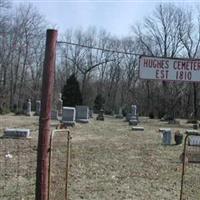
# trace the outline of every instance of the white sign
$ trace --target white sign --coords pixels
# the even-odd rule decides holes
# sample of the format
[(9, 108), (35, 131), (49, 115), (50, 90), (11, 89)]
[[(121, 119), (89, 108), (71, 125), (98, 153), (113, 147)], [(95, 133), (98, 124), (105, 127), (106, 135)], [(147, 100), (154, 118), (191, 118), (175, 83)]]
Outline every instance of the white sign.
[(139, 77), (142, 79), (151, 79), (175, 81), (191, 81), (196, 82), (200, 81), (200, 60), (194, 59), (177, 59), (163, 58), (155, 57), (141, 56), (139, 60)]

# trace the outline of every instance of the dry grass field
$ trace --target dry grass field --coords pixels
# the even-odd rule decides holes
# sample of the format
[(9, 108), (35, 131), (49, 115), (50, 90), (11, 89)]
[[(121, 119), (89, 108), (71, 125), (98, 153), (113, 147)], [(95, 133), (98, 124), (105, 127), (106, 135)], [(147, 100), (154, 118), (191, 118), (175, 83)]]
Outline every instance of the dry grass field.
[[(132, 131), (130, 126), (121, 119), (116, 119), (113, 117), (106, 116), (104, 121), (97, 121), (93, 119), (87, 124), (83, 124), (77, 123), (74, 128), (70, 128), (72, 137), (71, 144), (71, 156), (69, 180), (69, 200), (81, 200), (79, 199), (91, 200), (178, 200), (180, 192), (181, 168), (179, 157), (183, 149), (183, 145), (175, 146), (177, 145), (166, 146), (162, 145), (162, 140), (158, 129), (162, 127), (170, 127), (173, 132), (178, 129), (183, 133), (186, 129), (191, 128), (191, 124), (186, 124), (186, 120), (181, 120), (181, 125), (169, 125), (165, 122), (161, 122), (158, 120), (151, 120), (141, 116), (139, 126), (143, 126), (146, 131)], [(11, 127), (30, 128), (32, 133), (32, 138), (28, 140), (10, 139), (0, 139), (0, 143), (1, 147), (0, 152), (0, 173), (1, 177), (0, 182), (0, 196), (2, 200), (13, 199), (28, 200), (34, 199), (34, 189), (36, 158), (36, 150), (38, 131), (38, 117), (31, 117), (8, 115), (0, 116), (0, 135), (2, 135), (4, 128)], [(64, 181), (65, 173), (66, 147), (65, 149), (66, 134), (56, 134), (52, 158), (52, 172), (51, 195), (51, 200), (63, 200)], [(187, 194), (185, 199), (197, 200), (200, 199), (200, 188), (199, 184), (200, 172), (200, 164), (195, 166), (186, 168), (186, 174)], [(4, 156), (8, 152), (14, 156), (9, 160)], [(58, 122), (52, 121), (52, 130)], [(18, 155), (20, 159), (15, 159)]]

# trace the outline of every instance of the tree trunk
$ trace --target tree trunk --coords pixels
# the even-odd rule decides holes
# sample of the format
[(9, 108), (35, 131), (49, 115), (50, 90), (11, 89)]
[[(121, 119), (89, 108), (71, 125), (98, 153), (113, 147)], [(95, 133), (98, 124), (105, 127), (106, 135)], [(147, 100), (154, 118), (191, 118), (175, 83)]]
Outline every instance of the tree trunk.
[(193, 84), (193, 96), (194, 94), (193, 99), (193, 107), (194, 119), (197, 119), (198, 108), (197, 107), (197, 86), (195, 82)]

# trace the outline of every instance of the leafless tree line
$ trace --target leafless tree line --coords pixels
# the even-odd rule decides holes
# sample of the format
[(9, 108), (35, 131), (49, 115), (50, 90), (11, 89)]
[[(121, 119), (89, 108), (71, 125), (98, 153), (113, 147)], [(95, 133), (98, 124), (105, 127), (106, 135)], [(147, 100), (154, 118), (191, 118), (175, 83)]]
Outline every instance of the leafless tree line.
[[(60, 92), (68, 77), (73, 73), (75, 73), (80, 83), (83, 97), (83, 102), (91, 107), (97, 94), (102, 94), (105, 99), (105, 110), (110, 113), (114, 111), (118, 111), (119, 107), (126, 109), (132, 104), (138, 104), (141, 114), (147, 115), (151, 112), (158, 116), (167, 113), (182, 117), (188, 117), (192, 112), (194, 117), (198, 116), (199, 99), (198, 84), (196, 83), (173, 82), (141, 80), (138, 77), (138, 55), (123, 54), (116, 51), (121, 51), (154, 56), (169, 57), (199, 58), (200, 28), (200, 12), (196, 9), (184, 9), (172, 4), (163, 4), (155, 8), (154, 12), (139, 24), (132, 26), (132, 35), (122, 38), (118, 38), (114, 37), (104, 30), (98, 30), (94, 27), (90, 27), (86, 30), (66, 30), (66, 33), (59, 37), (61, 40), (89, 46), (98, 47), (104, 50), (86, 48), (81, 46), (77, 46), (64, 44), (58, 44), (57, 49), (56, 74), (55, 81), (55, 96)], [(20, 109), (27, 98), (31, 98), (34, 101), (40, 98), (41, 76), (42, 72), (45, 38), (45, 33), (47, 24), (42, 16), (31, 5), (18, 7), (14, 13), (9, 13), (10, 8), (6, 1), (1, 0), (0, 7), (5, 11), (0, 13), (0, 107), (7, 107), (11, 109), (15, 106)], [(111, 49), (115, 51), (105, 51), (106, 49)]]
[(0, 6), (1, 6), (0, 19), (0, 103), (1, 103), (0, 107), (7, 107), (11, 108), (16, 107), (22, 108), (24, 99), (29, 98), (36, 99), (39, 97), (43, 57), (44, 52), (45, 32), (46, 26), (44, 20), (34, 7), (30, 5), (21, 5), (15, 9), (10, 7), (9, 1), (1, 0)]

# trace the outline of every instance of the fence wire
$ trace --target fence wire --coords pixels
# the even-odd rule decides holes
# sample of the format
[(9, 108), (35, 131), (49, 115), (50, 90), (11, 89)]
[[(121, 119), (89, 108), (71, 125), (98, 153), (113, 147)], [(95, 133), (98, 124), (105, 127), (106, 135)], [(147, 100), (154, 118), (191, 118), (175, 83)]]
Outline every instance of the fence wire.
[(0, 197), (1, 200), (21, 200), (23, 199), (30, 200), (34, 199), (35, 187), (36, 162), (36, 154), (37, 150), (36, 145), (36, 141), (29, 139), (18, 139), (0, 138), (0, 145), (1, 149), (0, 154)]
[(70, 150), (70, 141), (71, 137), (69, 131), (67, 131), (63, 129), (63, 130), (59, 130), (63, 132), (56, 132), (53, 134), (51, 148), (51, 154), (50, 175), (50, 200), (67, 200), (67, 188), (70, 159), (69, 160)]
[[(197, 136), (189, 136), (187, 141), (186, 142), (185, 157), (186, 155), (185, 162), (185, 168), (183, 178), (183, 184), (182, 199), (180, 200), (195, 200), (200, 199), (200, 144), (195, 144), (191, 145), (189, 142), (191, 137), (197, 137)], [(198, 136), (198, 137), (200, 140), (200, 136)]]
[[(31, 139), (22, 139), (0, 138), (0, 148), (1, 146), (0, 157), (0, 200), (35, 200), (35, 186), (36, 176), (37, 154), (37, 139), (29, 138)], [(67, 152), (69, 153), (68, 148), (70, 144), (68, 139), (70, 139), (70, 134), (64, 130), (63, 132), (55, 133), (52, 142), (51, 166), (50, 175), (50, 189), (49, 200), (62, 200), (67, 199), (67, 175), (68, 171), (67, 170), (69, 166), (68, 160), (68, 156)]]

